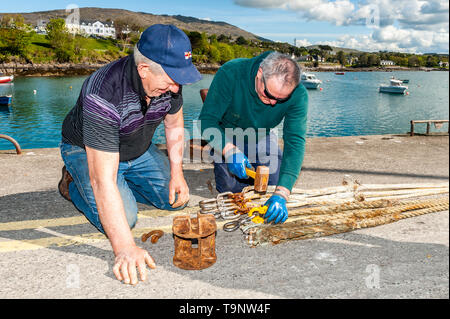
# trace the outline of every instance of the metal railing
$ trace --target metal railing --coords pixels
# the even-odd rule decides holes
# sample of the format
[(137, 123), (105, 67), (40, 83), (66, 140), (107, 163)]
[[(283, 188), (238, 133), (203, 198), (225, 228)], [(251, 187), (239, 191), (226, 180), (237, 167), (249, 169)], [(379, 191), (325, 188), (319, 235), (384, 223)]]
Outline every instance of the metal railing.
[[(436, 127), (440, 125), (442, 125), (449, 122), (449, 120), (411, 120), (411, 127), (410, 136), (414, 136), (414, 132), (415, 124), (421, 123), (425, 123), (427, 124), (426, 131), (426, 135), (430, 135), (431, 126), (432, 122)], [(449, 134), (450, 132), (450, 126), (449, 128)]]
[(16, 149), (16, 152), (19, 156), (21, 153), (21, 149), (19, 144), (16, 140), (11, 137), (7, 135), (0, 134), (0, 138), (6, 139), (7, 140), (14, 144), (14, 145)]

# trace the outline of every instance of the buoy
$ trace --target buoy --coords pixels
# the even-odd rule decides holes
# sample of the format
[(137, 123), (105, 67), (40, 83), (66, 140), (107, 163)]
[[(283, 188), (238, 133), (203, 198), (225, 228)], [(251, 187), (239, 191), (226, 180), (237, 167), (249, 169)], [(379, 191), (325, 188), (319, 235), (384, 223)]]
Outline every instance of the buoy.
[(320, 91), (324, 90), (322, 89), (324, 88), (320, 88)]
[(69, 89), (72, 89), (72, 86), (70, 86)]
[(409, 92), (406, 92), (406, 95), (409, 95)]
[(36, 94), (38, 92), (35, 90), (33, 90), (33, 93)]

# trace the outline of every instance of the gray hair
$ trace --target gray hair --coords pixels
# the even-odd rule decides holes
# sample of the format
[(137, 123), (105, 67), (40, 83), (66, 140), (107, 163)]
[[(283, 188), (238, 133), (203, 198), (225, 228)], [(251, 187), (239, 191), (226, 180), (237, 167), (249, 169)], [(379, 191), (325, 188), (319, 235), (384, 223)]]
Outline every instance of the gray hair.
[(301, 72), (300, 68), (296, 62), (288, 56), (279, 52), (272, 52), (261, 62), (260, 66), (262, 70), (263, 76), (266, 80), (272, 77), (277, 77), (283, 81), (283, 85), (287, 84), (290, 85), (295, 86), (299, 85)]
[(142, 54), (138, 49), (137, 44), (136, 44), (134, 48), (134, 53), (133, 53), (136, 66), (143, 63), (149, 65), (149, 68), (151, 72), (155, 75), (164, 74), (165, 72), (161, 65), (151, 60)]

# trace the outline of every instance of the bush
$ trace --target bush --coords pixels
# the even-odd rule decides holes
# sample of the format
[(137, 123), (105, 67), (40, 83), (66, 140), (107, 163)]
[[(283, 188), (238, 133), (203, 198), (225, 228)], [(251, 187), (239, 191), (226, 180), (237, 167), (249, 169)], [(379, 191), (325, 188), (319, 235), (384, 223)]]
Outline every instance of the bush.
[(28, 52), (27, 49), (30, 45), (32, 33), (28, 32), (22, 30), (10, 28), (0, 28), (0, 53), (7, 55), (17, 55), (22, 57), (26, 57)]

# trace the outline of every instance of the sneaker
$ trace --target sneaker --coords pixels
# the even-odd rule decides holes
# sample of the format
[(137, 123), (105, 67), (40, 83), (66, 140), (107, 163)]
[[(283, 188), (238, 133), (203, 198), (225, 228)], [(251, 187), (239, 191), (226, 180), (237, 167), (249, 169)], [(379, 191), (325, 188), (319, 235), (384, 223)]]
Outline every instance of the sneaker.
[(71, 201), (70, 195), (69, 192), (69, 185), (73, 180), (72, 176), (69, 173), (66, 169), (65, 165), (62, 169), (62, 175), (61, 179), (58, 184), (58, 190), (62, 197), (69, 201)]

